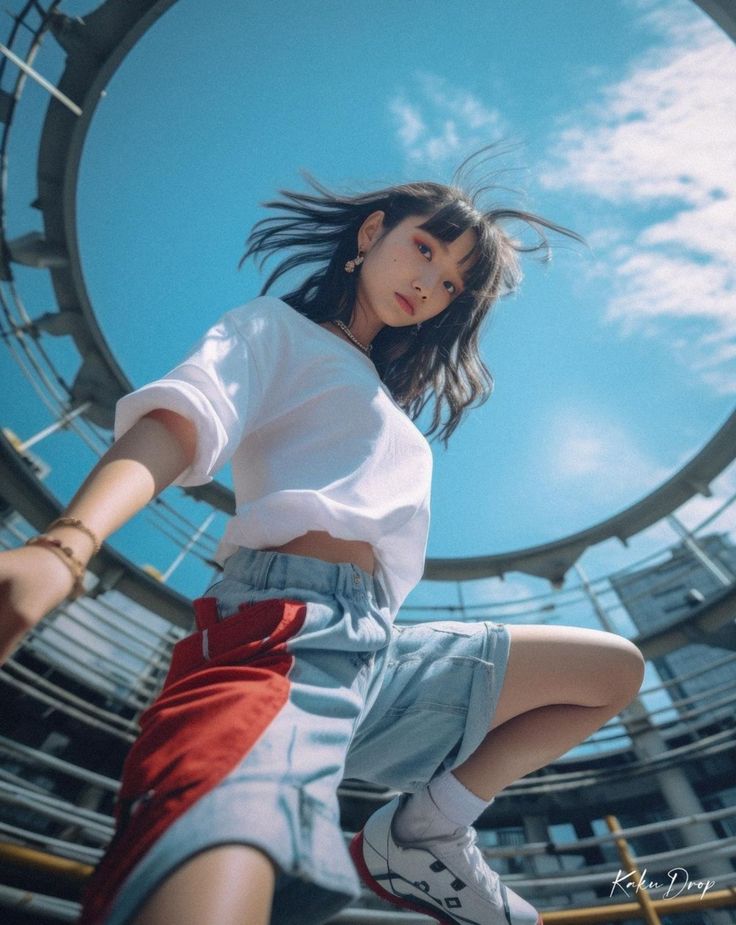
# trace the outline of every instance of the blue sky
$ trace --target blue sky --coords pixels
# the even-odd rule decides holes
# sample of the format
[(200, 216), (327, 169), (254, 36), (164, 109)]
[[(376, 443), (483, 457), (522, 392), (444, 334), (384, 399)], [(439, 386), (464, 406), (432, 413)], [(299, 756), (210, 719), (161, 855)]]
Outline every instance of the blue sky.
[[(80, 176), (78, 223), (86, 282), (105, 333), (120, 362), (137, 385), (165, 371), (221, 312), (255, 295), (261, 283), (253, 266), (237, 272), (244, 237), (278, 187), (302, 187), (298, 170), (307, 169), (328, 185), (359, 190), (420, 177), (447, 180), (466, 153), (497, 140), (508, 149), (498, 162), (503, 201), (523, 205), (582, 233), (591, 247), (562, 245), (549, 266), (528, 263), (521, 293), (500, 304), (483, 337), (483, 354), (497, 381), (493, 398), (469, 417), (446, 451), (436, 444), (430, 556), (462, 556), (501, 552), (549, 541), (592, 524), (638, 500), (689, 459), (731, 413), (736, 388), (736, 286), (733, 267), (736, 184), (736, 48), (690, 0), (503, 0), (333, 2), (219, 2), (180, 0), (131, 52), (101, 100), (89, 133)], [(29, 205), (35, 195), (35, 146), (45, 101), (43, 91), (29, 85), (11, 146), (8, 223), (12, 237), (41, 226)], [(44, 408), (18, 385), (12, 364), (3, 353), (3, 422), (25, 437), (50, 421)], [(48, 484), (65, 500), (91, 461), (71, 435), (59, 434), (38, 447), (54, 466)], [(628, 552), (610, 542), (586, 555), (586, 568), (596, 576), (673, 541), (672, 531), (661, 525), (635, 541)], [(132, 559), (165, 568), (173, 555), (152, 532), (130, 527), (116, 540)], [(465, 600), (511, 599), (546, 590), (542, 583), (511, 575), (506, 582), (473, 582), (464, 589)], [(19, 270), (18, 282), (32, 316), (49, 309), (50, 290), (38, 271)], [(714, 499), (695, 499), (681, 514), (693, 526), (736, 489), (733, 467), (714, 486)], [(423, 583), (410, 599), (416, 603), (456, 600), (454, 588)], [(201, 589), (201, 571), (183, 566), (173, 583), (192, 595)], [(50, 40), (35, 64), (50, 77), (58, 72), (59, 59)], [(60, 362), (73, 375), (75, 356), (61, 342), (53, 342)], [(191, 503), (188, 515), (200, 522), (207, 511)], [(82, 15), (88, 6), (69, 2), (67, 12)], [(715, 527), (732, 529), (733, 515)]]

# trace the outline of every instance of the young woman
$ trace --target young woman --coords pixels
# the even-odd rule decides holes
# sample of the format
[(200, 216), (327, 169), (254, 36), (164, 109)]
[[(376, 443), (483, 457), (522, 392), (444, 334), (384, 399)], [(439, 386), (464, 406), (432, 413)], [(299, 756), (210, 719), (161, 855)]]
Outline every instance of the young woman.
[(224, 316), (176, 369), (119, 402), (114, 443), (58, 521), (24, 548), (0, 555), (0, 600), (4, 654), (70, 591), (97, 545), (169, 484), (200, 485), (228, 460), (232, 461), (237, 508), (220, 547), (223, 576), (195, 605), (197, 631), (177, 645), (163, 692), (141, 720), (142, 734), (127, 759), (117, 813), (118, 831), (88, 890), (83, 923), (115, 925), (255, 925), (323, 922), (358, 893), (358, 880), (340, 831), (336, 789), (344, 774), (387, 786), (402, 794), (374, 814), (349, 849), (361, 877), (381, 897), (444, 922), (483, 925), (533, 925), (541, 920), (533, 907), (502, 884), (477, 849), (472, 823), (505, 786), (577, 745), (625, 706), (640, 688), (643, 659), (627, 639), (575, 627), (440, 623), (408, 628), (393, 626), (400, 604), (422, 575), (427, 535), (431, 462), (430, 445), (412, 422), (429, 402), (433, 412), (428, 432), (447, 440), (467, 409), (488, 395), (490, 378), (478, 354), (479, 326), (497, 299), (519, 283), (518, 245), (503, 228), (507, 220), (522, 220), (538, 232), (564, 230), (526, 212), (482, 208), (460, 188), (420, 182), (353, 197), (339, 197), (316, 185), (313, 194), (288, 193), (252, 231), (246, 257), (281, 257), (263, 292), (288, 271), (310, 263), (307, 280), (280, 299), (264, 295)]

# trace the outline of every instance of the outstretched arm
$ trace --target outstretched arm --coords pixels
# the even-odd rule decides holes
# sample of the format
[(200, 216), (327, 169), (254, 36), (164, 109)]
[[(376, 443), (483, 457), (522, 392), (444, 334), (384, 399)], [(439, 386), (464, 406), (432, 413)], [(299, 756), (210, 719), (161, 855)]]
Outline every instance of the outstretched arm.
[[(156, 410), (143, 417), (109, 449), (90, 473), (64, 512), (65, 516), (80, 520), (102, 541), (126, 522), (175, 479), (193, 461), (196, 445), (195, 427), (185, 418), (168, 410)], [(74, 576), (58, 555), (39, 544), (0, 553), (0, 665), (8, 657), (27, 632), (70, 594)], [(77, 559), (86, 565), (93, 552), (93, 542), (85, 533), (75, 527), (59, 526), (46, 532), (72, 550)]]

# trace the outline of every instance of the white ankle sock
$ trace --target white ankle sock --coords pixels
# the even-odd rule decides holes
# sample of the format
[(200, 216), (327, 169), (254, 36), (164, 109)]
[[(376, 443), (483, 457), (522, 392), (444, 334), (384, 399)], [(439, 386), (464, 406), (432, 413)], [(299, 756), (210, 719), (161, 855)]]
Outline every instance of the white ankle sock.
[(468, 827), (474, 822), (492, 801), (486, 801), (465, 787), (455, 776), (451, 771), (447, 771), (430, 781), (428, 786), (432, 799), (441, 813), (459, 826)]
[(445, 771), (407, 799), (394, 819), (393, 832), (399, 842), (408, 842), (450, 835), (458, 829), (471, 825), (493, 800), (485, 801), (466, 788), (450, 771)]

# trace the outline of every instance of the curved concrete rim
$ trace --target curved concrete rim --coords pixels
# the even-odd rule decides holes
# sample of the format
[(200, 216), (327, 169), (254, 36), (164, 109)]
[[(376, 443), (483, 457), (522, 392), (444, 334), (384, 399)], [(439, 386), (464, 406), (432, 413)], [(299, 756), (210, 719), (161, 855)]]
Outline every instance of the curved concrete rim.
[[(51, 18), (51, 31), (69, 55), (58, 88), (82, 108), (82, 117), (76, 117), (58, 101), (51, 98), (43, 128), (38, 163), (38, 205), (43, 214), (46, 244), (56, 253), (63, 253), (64, 259), (50, 270), (64, 331), (72, 337), (83, 361), (73, 387), (73, 399), (93, 403), (86, 415), (93, 423), (110, 428), (115, 401), (132, 387), (111, 350), (98, 323), (85, 284), (77, 238), (76, 197), (80, 158), (91, 119), (106, 84), (144, 32), (177, 0), (108, 0), (81, 20), (57, 14)], [(427, 560), (424, 579), (448, 581), (486, 578), (517, 570), (561, 584), (567, 571), (589, 547), (615, 537), (623, 542), (674, 511), (695, 494), (708, 494), (711, 481), (736, 457), (736, 411), (705, 446), (670, 479), (630, 507), (586, 529), (545, 544), (494, 555)], [(736, 39), (736, 0), (694, 0), (732, 39)], [(229, 514), (235, 509), (232, 493), (218, 482), (188, 490), (191, 495)]]

